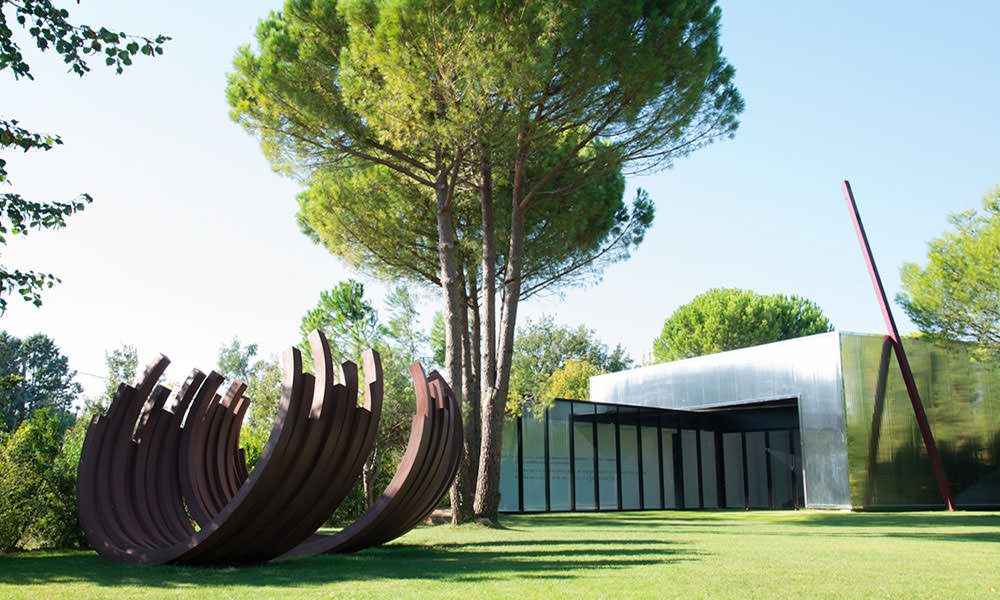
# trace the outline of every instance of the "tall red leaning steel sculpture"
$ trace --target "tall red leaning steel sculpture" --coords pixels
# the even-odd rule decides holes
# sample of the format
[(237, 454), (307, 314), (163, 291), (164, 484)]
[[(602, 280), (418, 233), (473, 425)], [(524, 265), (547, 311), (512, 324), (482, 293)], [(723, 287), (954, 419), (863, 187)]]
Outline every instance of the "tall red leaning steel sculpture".
[[(894, 351), (911, 405), (945, 508), (951, 512), (956, 508), (949, 483), (929, 425), (905, 351), (874, 258), (849, 181), (843, 180), (841, 186), (863, 254), (888, 333), (884, 339), (876, 393), (875, 412), (869, 444), (871, 455), (868, 468), (869, 475), (874, 474), (874, 459), (880, 427), (882, 405), (884, 398), (886, 373), (888, 368), (889, 348)], [(866, 491), (866, 502), (870, 502), (871, 498), (870, 492)]]
[(419, 524), (443, 499), (459, 466), (462, 435), (461, 415), (454, 393), (436, 371), (427, 376), (419, 365), (409, 367), (417, 401), (407, 448), (396, 474), (382, 495), (357, 521), (332, 536), (314, 533), (348, 494), (374, 444), (382, 409), (383, 385), (380, 357), (373, 350), (364, 353), (365, 402), (358, 406), (358, 369), (351, 361), (341, 365), (341, 383), (334, 383), (332, 354), (325, 336), (316, 330), (309, 337), (316, 374), (303, 373), (301, 353), (293, 347), (284, 353), (282, 393), (270, 436), (253, 470), (248, 469), (243, 450), (238, 447), (239, 432), (251, 400), (243, 396), (246, 386), (238, 380), (221, 396), (222, 375), (194, 370), (169, 405), (170, 389), (156, 384), (170, 362), (162, 355), (148, 366), (138, 386), (121, 385), (106, 413), (93, 418), (81, 452), (77, 485), (79, 521), (90, 544), (104, 558), (123, 562), (205, 565), (250, 563), (330, 552), (351, 552), (392, 540)]

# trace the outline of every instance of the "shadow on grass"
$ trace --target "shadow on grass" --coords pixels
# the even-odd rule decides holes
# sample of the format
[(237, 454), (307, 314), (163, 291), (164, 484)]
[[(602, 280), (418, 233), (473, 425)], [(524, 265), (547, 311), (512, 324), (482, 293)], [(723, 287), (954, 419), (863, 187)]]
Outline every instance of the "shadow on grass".
[(717, 512), (695, 511), (673, 512), (667, 515), (659, 511), (644, 512), (564, 513), (505, 515), (500, 522), (507, 528), (514, 530), (520, 529), (524, 523), (541, 524), (547, 527), (597, 528), (619, 528), (630, 525), (646, 527), (701, 527), (705, 526), (720, 527), (739, 526), (740, 522), (732, 519), (732, 512), (742, 513), (742, 511), (721, 511)]
[(106, 561), (90, 551), (36, 552), (0, 557), (0, 582), (13, 585), (93, 583), (108, 588), (131, 586), (167, 589), (246, 586), (311, 587), (343, 581), (359, 581), (385, 579), (433, 579), (442, 581), (471, 582), (502, 577), (521, 580), (565, 577), (566, 571), (581, 569), (614, 569), (697, 559), (697, 553), (683, 551), (674, 544), (653, 539), (615, 540), (588, 539), (584, 540), (551, 540), (479, 542), (430, 545), (392, 545), (348, 555), (329, 555), (247, 567), (202, 568), (165, 565), (151, 566), (127, 565)]
[(799, 522), (805, 525), (855, 529), (851, 535), (929, 539), (945, 541), (995, 542), (1000, 543), (1000, 515), (993, 513), (885, 513), (865, 512), (843, 513), (826, 513), (818, 512), (808, 514)]

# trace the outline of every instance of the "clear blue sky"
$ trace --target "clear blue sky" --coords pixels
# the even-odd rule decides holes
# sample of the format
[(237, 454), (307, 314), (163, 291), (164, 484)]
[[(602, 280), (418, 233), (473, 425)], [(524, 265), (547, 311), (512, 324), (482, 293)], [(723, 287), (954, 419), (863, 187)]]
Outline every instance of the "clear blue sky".
[[(566, 325), (587, 324), (608, 344), (622, 343), (637, 360), (650, 350), (652, 340), (672, 310), (710, 287), (731, 286), (802, 295), (818, 302), (839, 330), (883, 332), (883, 325), (840, 191), (840, 180), (851, 179), (890, 296), (897, 294), (902, 261), (923, 261), (927, 241), (944, 231), (948, 214), (978, 206), (983, 193), (1000, 181), (1000, 58), (995, 41), (1000, 2), (857, 2), (827, 3), (722, 1), (722, 43), (747, 104), (737, 136), (680, 160), (669, 170), (629, 180), (628, 196), (640, 185), (656, 200), (656, 223), (630, 261), (608, 268), (601, 283), (523, 304), (522, 318), (552, 312)], [(142, 363), (161, 352), (175, 360), (167, 378), (180, 381), (190, 367), (213, 368), (219, 346), (234, 336), (259, 343), (265, 356), (298, 341), (298, 320), (324, 289), (353, 274), (296, 229), (296, 183), (271, 172), (254, 139), (229, 120), (223, 87), (236, 46), (250, 42), (257, 19), (280, 6), (279, 1), (247, 0), (237, 2), (87, 0), (66, 4), (75, 20), (128, 31), (172, 35), (162, 58), (140, 61), (120, 77), (99, 67), (82, 80), (69, 73), (54, 55), (28, 53), (36, 80), (14, 82), (8, 70), (0, 76), (0, 113), (31, 129), (61, 134), (66, 145), (48, 153), (5, 154), (15, 190), (33, 199), (65, 200), (88, 191), (96, 200), (63, 230), (10, 240), (1, 257), (5, 265), (57, 273), (64, 282), (44, 295), (44, 307), (36, 309), (13, 298), (0, 326), (19, 337), (41, 331), (53, 337), (81, 373), (104, 374), (104, 352), (125, 341), (137, 345)], [(440, 300), (429, 290), (422, 305), (427, 323)], [(386, 288), (372, 282), (368, 292), (379, 305)], [(101, 380), (83, 375), (78, 379), (94, 392)], [(912, 332), (914, 326), (896, 309), (901, 329)]]

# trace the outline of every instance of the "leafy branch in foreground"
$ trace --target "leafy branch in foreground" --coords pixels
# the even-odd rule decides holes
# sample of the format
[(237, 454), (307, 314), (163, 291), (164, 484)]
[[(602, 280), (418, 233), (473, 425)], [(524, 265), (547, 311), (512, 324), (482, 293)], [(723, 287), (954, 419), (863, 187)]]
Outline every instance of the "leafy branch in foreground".
[[(69, 21), (69, 11), (54, 5), (51, 0), (0, 0), (0, 72), (10, 68), (15, 80), (22, 78), (35, 79), (14, 35), (9, 18), (29, 34), (40, 51), (54, 50), (70, 66), (69, 70), (81, 76), (89, 72), (88, 58), (103, 54), (105, 64), (120, 74), (126, 66), (131, 66), (133, 57), (140, 53), (150, 57), (162, 54), (162, 46), (170, 37), (160, 35), (150, 38)], [(82, 194), (72, 201), (44, 203), (30, 201), (15, 193), (2, 193), (0, 197), (0, 245), (5, 245), (7, 233), (26, 235), (29, 229), (57, 229), (65, 226), (65, 218), (81, 210), (93, 199), (87, 194)], [(6, 296), (16, 290), (24, 300), (36, 306), (41, 306), (41, 291), (60, 281), (55, 275), (28, 270), (11, 269), (0, 264), (0, 315), (7, 309)], [(49, 150), (63, 142), (58, 136), (33, 132), (21, 127), (17, 120), (0, 118), (0, 150), (19, 149), (25, 152), (32, 150)], [(10, 184), (5, 160), (0, 157), (0, 184)]]
[(113, 66), (117, 74), (121, 74), (125, 66), (132, 65), (132, 57), (140, 53), (147, 56), (161, 55), (163, 43), (169, 40), (169, 36), (159, 35), (152, 38), (112, 31), (104, 27), (95, 27), (83, 24), (75, 25), (69, 21), (69, 11), (54, 6), (51, 0), (2, 0), (0, 4), (0, 71), (10, 67), (16, 79), (22, 77), (33, 78), (19, 46), (13, 39), (13, 33), (8, 25), (7, 16), (3, 11), (6, 7), (12, 7), (17, 24), (28, 31), (39, 50), (44, 51), (51, 49), (61, 55), (72, 71), (82, 76), (91, 70), (86, 60), (89, 55), (104, 54), (106, 66)]

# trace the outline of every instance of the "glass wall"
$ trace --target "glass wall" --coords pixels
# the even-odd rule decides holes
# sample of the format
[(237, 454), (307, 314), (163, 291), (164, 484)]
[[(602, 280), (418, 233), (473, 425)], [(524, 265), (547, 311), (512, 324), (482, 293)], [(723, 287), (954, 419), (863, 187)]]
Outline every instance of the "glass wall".
[(577, 510), (593, 510), (597, 509), (596, 498), (596, 480), (595, 476), (596, 464), (595, 444), (596, 438), (596, 427), (594, 419), (594, 405), (580, 402), (567, 402), (572, 408), (573, 429), (574, 501), (572, 509)]
[(664, 509), (680, 508), (680, 495), (682, 491), (677, 484), (678, 473), (676, 468), (677, 462), (675, 458), (675, 447), (679, 446), (677, 429), (661, 428), (661, 463), (663, 475), (662, 479), (664, 498)]
[[(802, 481), (798, 431), (789, 427), (788, 407), (773, 410), (769, 419), (760, 408), (740, 415), (731, 411), (723, 414), (642, 408), (575, 401), (557, 400), (549, 410), (505, 422), (501, 468), (501, 511), (510, 512), (728, 508), (792, 508), (802, 506)], [(768, 423), (782, 428), (748, 431), (740, 428)]]
[(619, 451), (620, 463), (619, 469), (621, 484), (621, 509), (626, 510), (637, 510), (641, 509), (640, 496), (639, 457), (638, 434), (638, 410), (630, 407), (619, 407), (618, 416)]
[(770, 502), (768, 484), (768, 467), (766, 443), (766, 432), (762, 431), (745, 432), (745, 445), (744, 449), (746, 470), (747, 492), (747, 508), (770, 508)]
[(603, 510), (614, 510), (619, 508), (617, 430), (617, 407), (609, 405), (595, 405), (597, 436), (598, 509)]
[(680, 431), (683, 495), (683, 508), (701, 508), (701, 490), (698, 451), (698, 434), (696, 430), (685, 429)]
[(571, 451), (570, 447), (571, 437), (571, 410), (572, 404), (568, 402), (562, 402), (556, 404), (548, 410), (549, 476), (549, 511), (568, 511), (572, 509), (572, 480), (570, 459)]
[(519, 459), (518, 447), (519, 439), (517, 428), (517, 421), (509, 419), (504, 421), (501, 457), (499, 510), (507, 512), (520, 512), (519, 486), (520, 478), (518, 471)]
[(699, 431), (700, 451), (700, 465), (702, 492), (702, 508), (719, 508), (717, 477), (716, 444), (715, 431)]
[(663, 508), (663, 487), (661, 481), (661, 453), (659, 443), (659, 428), (655, 425), (655, 421), (644, 420), (640, 429), (640, 445), (642, 464), (642, 509), (658, 509)]
[(546, 511), (546, 488), (545, 429), (543, 419), (529, 414), (521, 418), (522, 444), (521, 452), (522, 462), (522, 477), (523, 511)]
[(767, 431), (768, 452), (770, 461), (772, 500), (771, 506), (777, 508), (792, 507), (794, 503), (794, 463), (790, 445), (790, 436), (788, 431)]
[(723, 433), (724, 477), (725, 486), (726, 508), (743, 508), (747, 506), (744, 484), (743, 454), (742, 433), (734, 432)]
[[(884, 336), (868, 335), (842, 335), (842, 346), (848, 453), (852, 505), (859, 507), (943, 507), (942, 501), (894, 352), (883, 344)], [(905, 338), (903, 342), (919, 393), (956, 505), (960, 508), (994, 508), (1000, 506), (1000, 363), (995, 359), (972, 356), (972, 345), (960, 344), (939, 345), (918, 339)]]

